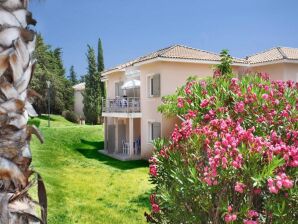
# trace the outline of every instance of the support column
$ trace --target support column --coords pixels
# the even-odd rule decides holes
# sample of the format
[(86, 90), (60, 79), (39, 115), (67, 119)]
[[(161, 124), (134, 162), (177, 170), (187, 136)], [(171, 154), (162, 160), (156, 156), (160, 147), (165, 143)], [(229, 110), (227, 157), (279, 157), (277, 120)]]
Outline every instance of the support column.
[(108, 128), (107, 121), (107, 117), (104, 117), (104, 151), (105, 149), (107, 152), (108, 149), (107, 145), (108, 141), (107, 143), (108, 139)]
[(114, 118), (116, 123), (115, 126), (115, 147), (114, 152), (119, 152), (120, 150), (118, 146), (119, 146), (118, 142), (119, 140), (118, 131), (119, 133), (118, 129), (119, 131), (119, 118)]
[(134, 150), (133, 146), (134, 136), (134, 122), (133, 118), (129, 118), (129, 141), (130, 153), (129, 151), (130, 156), (133, 156)]

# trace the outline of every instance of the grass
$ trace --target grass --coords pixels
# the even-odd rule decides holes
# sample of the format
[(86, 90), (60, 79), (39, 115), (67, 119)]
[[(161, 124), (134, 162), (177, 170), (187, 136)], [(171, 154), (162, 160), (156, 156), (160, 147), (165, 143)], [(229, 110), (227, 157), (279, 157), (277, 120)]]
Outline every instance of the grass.
[(149, 204), (148, 200), (151, 188), (148, 178), (148, 163), (144, 161), (121, 162), (100, 154), (96, 151), (104, 147), (103, 137), (103, 130), (102, 126), (76, 125), (63, 119), (61, 116), (52, 116), (50, 129), (47, 126), (47, 117), (35, 118), (29, 122), (39, 126), (46, 138), (46, 143), (42, 145), (34, 138), (32, 142), (33, 163), (34, 167), (43, 177), (46, 184), (48, 194), (49, 214), (48, 224), (64, 223), (62, 224), (74, 223), (123, 224), (145, 223), (144, 212), (149, 210)]

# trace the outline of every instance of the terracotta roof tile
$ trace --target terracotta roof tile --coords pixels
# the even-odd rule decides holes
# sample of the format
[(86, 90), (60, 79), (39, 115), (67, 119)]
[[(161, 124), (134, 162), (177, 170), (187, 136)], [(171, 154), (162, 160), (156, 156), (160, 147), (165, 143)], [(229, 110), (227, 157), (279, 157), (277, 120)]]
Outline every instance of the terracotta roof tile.
[(297, 48), (277, 47), (266, 51), (258, 53), (254, 55), (250, 56), (247, 57), (248, 62), (251, 64), (255, 64), (269, 62), (281, 60), (283, 59), (298, 60), (298, 50)]
[(284, 47), (279, 48), (282, 50), (288, 59), (297, 60), (298, 60), (298, 48), (292, 48)]
[(81, 83), (80, 83), (73, 86), (73, 89), (79, 91), (85, 90), (85, 82)]

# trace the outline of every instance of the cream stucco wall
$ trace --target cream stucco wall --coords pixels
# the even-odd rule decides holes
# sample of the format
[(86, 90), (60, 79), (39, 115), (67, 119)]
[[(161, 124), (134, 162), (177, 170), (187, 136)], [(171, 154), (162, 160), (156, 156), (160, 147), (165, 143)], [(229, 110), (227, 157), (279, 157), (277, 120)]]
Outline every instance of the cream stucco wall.
[(252, 67), (251, 68), (250, 70), (253, 72), (265, 72), (269, 74), (270, 74), (270, 78), (273, 80), (282, 80), (284, 79), (285, 65), (283, 64), (270, 64), (272, 65), (268, 65)]
[(273, 64), (269, 65), (257, 66), (251, 67), (251, 69), (250, 70), (254, 72), (265, 72), (269, 74), (271, 79), (274, 80), (282, 80), (286, 81), (287, 80), (291, 80), (298, 81), (298, 64), (286, 63), (281, 63), (279, 64)]
[(83, 102), (83, 98), (82, 91), (75, 90), (74, 93), (74, 112), (79, 116), (83, 118), (84, 117), (83, 106), (84, 108)]
[(287, 80), (292, 80), (298, 82), (298, 66), (297, 62), (296, 64), (291, 64), (289, 63), (285, 65), (285, 70), (284, 79)]

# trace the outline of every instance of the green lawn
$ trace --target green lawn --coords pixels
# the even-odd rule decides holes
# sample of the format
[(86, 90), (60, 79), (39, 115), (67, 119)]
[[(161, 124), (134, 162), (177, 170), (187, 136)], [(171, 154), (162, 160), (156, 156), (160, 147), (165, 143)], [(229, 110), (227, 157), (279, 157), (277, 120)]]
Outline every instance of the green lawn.
[(35, 118), (32, 123), (39, 125), (45, 137), (46, 143), (41, 146), (35, 137), (32, 142), (33, 164), (36, 170), (41, 173), (45, 181), (48, 194), (49, 212), (49, 224), (62, 224), (75, 223), (84, 224), (93, 223), (103, 224), (107, 223), (116, 224), (127, 223), (131, 224), (136, 223), (145, 223), (144, 212), (149, 210), (149, 204), (148, 200), (150, 192), (151, 186), (148, 180), (148, 163), (144, 161), (121, 162), (99, 154), (97, 150), (103, 148), (103, 130), (102, 126), (82, 126), (73, 124), (65, 120), (59, 116), (52, 116), (51, 128), (47, 128), (47, 117)]

